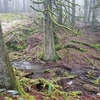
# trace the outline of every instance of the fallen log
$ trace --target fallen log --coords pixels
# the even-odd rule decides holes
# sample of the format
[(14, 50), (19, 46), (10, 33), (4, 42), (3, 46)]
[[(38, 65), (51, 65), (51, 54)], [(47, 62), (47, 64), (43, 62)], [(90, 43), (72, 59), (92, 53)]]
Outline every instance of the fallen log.
[(95, 86), (91, 84), (84, 84), (83, 87), (85, 89), (88, 91), (93, 92), (100, 92), (100, 88), (97, 86)]

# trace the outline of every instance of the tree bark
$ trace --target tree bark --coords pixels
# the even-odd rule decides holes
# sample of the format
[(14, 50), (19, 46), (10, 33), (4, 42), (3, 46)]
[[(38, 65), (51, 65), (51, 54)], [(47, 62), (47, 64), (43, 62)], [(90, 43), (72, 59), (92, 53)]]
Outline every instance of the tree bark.
[[(45, 40), (44, 47), (44, 60), (48, 61), (49, 60), (55, 60), (55, 54), (56, 56), (55, 51), (54, 38), (53, 29), (53, 25), (52, 21), (50, 17), (49, 11), (46, 11), (45, 16), (45, 37), (44, 35), (45, 39), (44, 42)], [(52, 8), (51, 0), (45, 0), (45, 9), (49, 10), (48, 9), (48, 6), (51, 10)]]
[(25, 10), (25, 0), (23, 0), (23, 10), (25, 13), (26, 8)]
[(90, 21), (91, 11), (92, 4), (92, 0), (91, 0), (89, 8), (88, 20), (88, 23)]
[(10, 89), (14, 89), (18, 91), (19, 91), (20, 94), (25, 94), (24, 90), (22, 89), (18, 83), (18, 82), (14, 73), (13, 67), (12, 66), (10, 62), (8, 54), (3, 40), (4, 40), (3, 37), (2, 29), (1, 26), (1, 22), (0, 24), (0, 86), (3, 88)]
[(59, 5), (59, 14), (58, 18), (59, 16), (58, 21), (61, 25), (62, 23), (62, 5)]
[(73, 7), (72, 10), (72, 16), (73, 14), (72, 19), (72, 23), (74, 27), (75, 23), (75, 0), (72, 0), (72, 4), (73, 2), (72, 7)]
[(0, 1), (0, 14), (2, 11), (2, 7), (1, 0)]
[(87, 11), (88, 7), (87, 4), (87, 0), (84, 0), (84, 17), (85, 27), (86, 29), (87, 19)]
[[(95, 25), (94, 25), (96, 14), (95, 8), (92, 9), (92, 27), (93, 29)], [(96, 1), (94, 0), (93, 1), (93, 8), (95, 6)]]
[(3, 0), (4, 9), (4, 13), (7, 13), (9, 10), (8, 4), (8, 0)]
[[(68, 1), (68, 12), (70, 13), (70, 5), (69, 0)], [(68, 16), (69, 22), (70, 20), (70, 15), (69, 13)]]

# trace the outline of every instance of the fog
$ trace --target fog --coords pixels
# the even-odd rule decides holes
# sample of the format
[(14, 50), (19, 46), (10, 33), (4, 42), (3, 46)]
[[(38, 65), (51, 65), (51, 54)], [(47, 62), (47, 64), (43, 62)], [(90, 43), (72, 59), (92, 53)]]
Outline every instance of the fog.
[[(26, 13), (30, 12), (37, 13), (35, 12), (39, 13), (37, 11), (33, 10), (30, 6), (30, 5), (34, 7), (34, 8), (39, 10), (40, 8), (42, 11), (43, 5), (30, 2), (32, 1), (30, 0), (0, 0), (0, 13)], [(86, 17), (86, 23), (88, 20), (88, 22), (92, 20), (93, 12), (93, 10), (95, 14), (95, 19), (99, 21), (100, 20), (99, 17), (100, 16), (99, 7), (94, 9), (96, 10), (94, 11), (93, 6), (94, 5), (96, 5), (98, 4), (97, 0), (95, 0), (95, 2), (95, 4), (93, 2), (94, 0), (93, 1), (91, 0), (75, 0), (75, 4), (78, 4), (78, 6), (76, 5), (74, 9), (75, 9), (75, 14), (76, 16), (80, 16), (80, 15), (84, 17)], [(67, 9), (69, 9), (70, 12), (68, 13), (72, 13), (73, 9), (72, 11), (72, 8), (68, 8), (68, 6)], [(62, 7), (63, 13), (63, 14), (67, 13), (64, 11), (64, 7)], [(68, 4), (66, 1), (62, 0), (63, 1), (59, 1), (64, 3), (66, 2)], [(37, 2), (42, 1), (40, 0), (34, 0)], [(69, 3), (70, 6), (73, 6), (71, 5), (73, 4)], [(74, 0), (68, 0), (71, 2)], [(54, 2), (53, 0), (52, 2)], [(86, 5), (85, 3), (86, 1)]]
[[(11, 13), (16, 13), (20, 12), (19, 13), (24, 12), (28, 12), (35, 11), (31, 9), (30, 6), (31, 5), (35, 5), (33, 6), (37, 8), (40, 6), (38, 5), (32, 4), (30, 0), (0, 0), (0, 12), (2, 13), (6, 13), (4, 12), (8, 13), (13, 12)], [(82, 0), (76, 0), (76, 4), (79, 4), (82, 8), (84, 4), (84, 1)], [(40, 0), (36, 0), (34, 1), (38, 1)], [(73, 0), (69, 0), (71, 1)], [(6, 12), (5, 10), (6, 8)]]

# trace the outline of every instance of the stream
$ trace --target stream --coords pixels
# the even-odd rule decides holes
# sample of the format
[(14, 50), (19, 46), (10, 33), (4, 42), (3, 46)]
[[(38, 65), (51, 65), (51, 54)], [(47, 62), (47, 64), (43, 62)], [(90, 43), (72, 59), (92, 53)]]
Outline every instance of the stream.
[[(71, 75), (76, 75), (76, 77), (71, 79), (70, 77), (70, 79), (66, 78), (65, 79), (63, 78), (57, 83), (62, 86), (63, 91), (71, 91), (69, 90), (74, 91), (82, 91), (82, 92), (87, 94), (88, 97), (89, 95), (93, 98), (96, 98), (97, 97), (97, 93), (99, 92), (95, 91), (97, 92), (93, 91), (88, 91), (88, 89), (83, 88), (84, 83), (85, 84), (88, 84), (94, 87), (94, 86), (97, 87), (97, 86), (90, 82), (93, 80), (92, 78), (88, 76), (90, 74), (87, 74), (91, 71), (93, 71), (93, 75), (90, 76), (94, 76), (96, 78), (100, 77), (100, 72), (97, 70), (93, 70), (86, 68), (81, 69), (77, 69), (73, 68), (75, 69), (71, 71), (70, 74)], [(32, 77), (30, 78), (37, 79), (41, 78), (50, 79), (50, 78), (46, 76), (51, 75), (51, 77), (54, 73), (52, 70), (52, 73), (44, 73), (44, 70), (46, 70), (46, 67), (42, 66), (44, 65), (29, 62), (25, 60), (20, 60), (22, 61), (13, 61), (12, 64), (13, 66), (23, 71), (25, 70), (25, 71), (30, 73), (31, 72), (36, 72), (30, 76)], [(62, 69), (58, 67), (59, 70), (55, 72), (55, 78), (59, 77), (57, 76), (62, 77), (63, 77), (64, 73), (64, 71), (62, 76), (62, 74), (59, 76), (57, 73), (57, 72), (62, 70)], [(67, 70), (63, 70), (66, 72), (67, 72)]]
[(32, 63), (25, 60), (20, 60), (22, 61), (13, 61), (12, 64), (13, 66), (19, 69), (28, 70), (32, 70), (36, 72), (42, 71), (43, 70), (43, 66), (39, 64)]

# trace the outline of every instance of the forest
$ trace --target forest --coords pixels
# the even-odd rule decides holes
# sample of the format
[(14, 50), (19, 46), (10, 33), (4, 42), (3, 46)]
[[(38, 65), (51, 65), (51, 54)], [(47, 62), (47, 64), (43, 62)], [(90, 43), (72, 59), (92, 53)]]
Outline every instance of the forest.
[(0, 100), (100, 100), (100, 0), (0, 0)]

